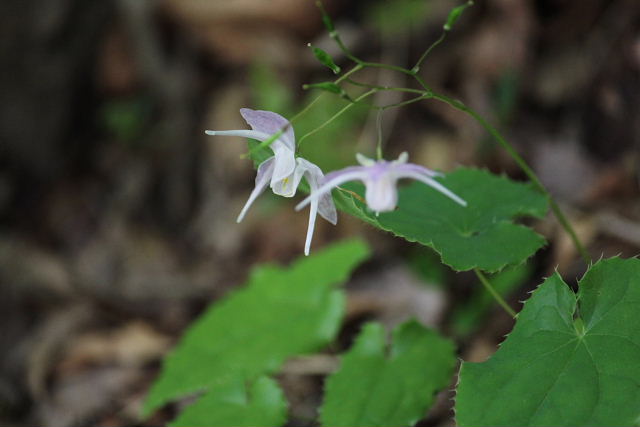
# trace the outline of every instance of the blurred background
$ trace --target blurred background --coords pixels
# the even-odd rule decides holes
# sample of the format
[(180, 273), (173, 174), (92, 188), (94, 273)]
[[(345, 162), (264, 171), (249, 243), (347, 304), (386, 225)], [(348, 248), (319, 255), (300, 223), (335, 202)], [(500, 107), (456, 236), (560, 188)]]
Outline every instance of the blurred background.
[[(173, 415), (170, 407), (150, 420), (140, 419), (140, 405), (161, 361), (182, 331), (207, 305), (244, 281), (250, 268), (258, 262), (288, 262), (302, 254), (308, 215), (294, 212), (294, 202), (265, 192), (240, 225), (234, 222), (252, 187), (255, 174), (251, 161), (240, 158), (247, 148), (242, 138), (206, 137), (203, 130), (246, 129), (239, 108), (269, 109), (290, 117), (318, 94), (302, 91), (302, 84), (333, 79), (331, 72), (317, 63), (306, 43), (326, 49), (344, 69), (350, 66), (325, 31), (312, 0), (27, 0), (1, 2), (0, 9), (0, 426), (162, 425)], [(428, 84), (469, 104), (505, 132), (566, 210), (593, 257), (637, 254), (640, 246), (639, 162), (640, 130), (640, 6), (637, 0), (479, 0), (458, 22), (447, 40), (430, 54), (421, 71)], [(365, 319), (377, 319), (391, 325), (412, 315), (458, 339), (460, 355), (467, 360), (484, 360), (512, 327), (511, 319), (485, 298), (471, 273), (453, 274), (430, 250), (392, 238), (342, 214), (336, 228), (319, 219), (313, 245), (316, 250), (344, 236), (363, 235), (375, 248), (374, 260), (362, 267), (349, 285), (348, 319), (337, 346), (311, 364), (289, 364), (279, 378), (291, 402), (292, 425), (309, 425), (321, 395), (321, 379)], [(446, 171), (461, 165), (482, 167), (521, 180), (525, 178), (511, 160), (469, 117), (433, 100), (385, 112), (383, 126), (386, 158), (408, 151), (413, 162)], [(439, 34), (449, 10), (459, 2), (448, 0), (324, 0), (346, 44), (361, 58), (410, 67)], [(354, 163), (354, 152), (373, 155), (376, 138), (375, 113), (360, 105), (308, 140), (300, 153), (327, 171)], [(586, 269), (553, 218), (532, 224), (550, 243), (525, 265), (493, 277), (514, 305), (556, 268), (572, 280)], [(319, 125), (344, 106), (346, 101), (327, 95), (294, 126), (298, 137)], [(404, 75), (365, 69), (359, 78), (377, 85), (410, 86)], [(451, 396), (446, 394), (422, 425), (452, 425)], [(381, 94), (371, 101), (383, 105), (407, 99), (395, 92)]]

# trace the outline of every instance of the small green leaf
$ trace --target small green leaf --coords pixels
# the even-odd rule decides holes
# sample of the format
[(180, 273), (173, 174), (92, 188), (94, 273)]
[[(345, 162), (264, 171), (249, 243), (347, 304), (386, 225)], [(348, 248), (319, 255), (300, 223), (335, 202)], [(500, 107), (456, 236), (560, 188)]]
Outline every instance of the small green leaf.
[(249, 386), (239, 378), (226, 384), (217, 385), (195, 403), (187, 407), (175, 421), (169, 424), (173, 427), (225, 427), (229, 426), (242, 427), (268, 427), (285, 425), (287, 412), (287, 404), (283, 392), (275, 381), (267, 377), (261, 376)]
[[(417, 181), (399, 190), (399, 204), (395, 211), (376, 215), (368, 211), (362, 203), (344, 192), (334, 191), (336, 204), (339, 208), (375, 226), (411, 241), (416, 241), (437, 251), (441, 256), (443, 262), (459, 272), (476, 268), (495, 273), (506, 266), (520, 264), (537, 251), (546, 241), (530, 228), (512, 223), (513, 218), (524, 216), (543, 217), (547, 210), (547, 198), (530, 185), (511, 181), (505, 177), (498, 177), (485, 171), (461, 168), (438, 180), (446, 187), (462, 198), (468, 203), (467, 207), (462, 207), (437, 191)], [(362, 197), (364, 188), (358, 183), (348, 183), (344, 188), (357, 193)]]
[(469, 1), (464, 4), (456, 7), (452, 9), (448, 16), (447, 20), (443, 27), (445, 31), (450, 31), (455, 23), (466, 9), (474, 4), (473, 1)]
[(308, 89), (319, 89), (336, 94), (343, 95), (345, 91), (341, 87), (336, 84), (332, 82), (321, 82), (319, 83), (307, 84), (303, 85), (303, 89), (307, 90)]
[(331, 341), (336, 334), (344, 312), (344, 293), (336, 288), (369, 253), (365, 243), (357, 240), (336, 245), (308, 257), (301, 258), (287, 269), (267, 266), (254, 270), (246, 286), (214, 304), (187, 330), (178, 346), (165, 360), (162, 372), (150, 390), (143, 409), (146, 414), (174, 399), (209, 390), (239, 378), (251, 382), (259, 376), (275, 372), (288, 357), (316, 350)]
[(339, 74), (341, 70), (339, 66), (335, 64), (331, 56), (323, 50), (309, 44), (307, 45), (311, 48), (315, 57), (324, 65), (332, 70), (335, 74)]
[(405, 426), (412, 425), (424, 416), (427, 409), (432, 405), (435, 393), (448, 385), (456, 363), (453, 343), (413, 321), (409, 321), (395, 329), (390, 350), (386, 351), (387, 347), (384, 328), (380, 324), (372, 323), (364, 326), (353, 347), (342, 359), (340, 369), (327, 379), (324, 403), (321, 409), (321, 422), (323, 426), (339, 427), (344, 426)]
[(531, 426), (535, 425), (584, 426), (637, 425), (640, 415), (640, 306), (640, 260), (613, 258), (599, 262), (590, 269), (579, 283), (579, 291), (577, 297), (558, 275), (554, 274), (535, 291), (518, 316), (514, 329), (498, 350), (488, 361), (481, 363), (463, 363), (456, 398), (456, 417), (460, 426)]

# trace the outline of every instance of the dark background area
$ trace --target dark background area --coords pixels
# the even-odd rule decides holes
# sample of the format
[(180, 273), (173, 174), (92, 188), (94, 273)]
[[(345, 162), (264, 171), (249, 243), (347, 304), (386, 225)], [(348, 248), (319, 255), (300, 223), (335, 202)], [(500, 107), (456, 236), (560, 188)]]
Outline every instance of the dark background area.
[[(140, 404), (166, 353), (202, 308), (245, 280), (250, 267), (259, 262), (287, 262), (302, 254), (307, 216), (293, 212), (293, 201), (263, 194), (241, 225), (234, 222), (254, 183), (252, 162), (240, 157), (247, 147), (240, 138), (206, 138), (204, 129), (245, 129), (238, 110), (243, 107), (271, 109), (289, 117), (309, 102), (301, 84), (332, 79), (331, 73), (316, 62), (307, 46), (308, 41), (327, 50), (343, 68), (350, 65), (326, 34), (313, 1), (287, 0), (117, 0), (11, 0), (0, 3), (0, 420), (1, 426), (160, 425), (171, 415), (172, 407), (150, 420), (139, 419)], [(634, 0), (486, 0), (467, 10), (445, 42), (433, 51), (422, 68), (424, 79), (435, 89), (463, 100), (497, 125), (524, 156), (567, 212), (594, 259), (614, 255), (635, 256), (640, 246), (640, 3)], [(346, 348), (362, 320), (376, 318), (392, 325), (410, 314), (447, 332), (455, 309), (467, 302), (476, 285), (473, 275), (451, 273), (429, 252), (340, 215), (338, 227), (319, 222), (313, 245), (316, 250), (344, 236), (364, 235), (375, 248), (375, 259), (359, 270), (349, 288), (348, 318), (338, 348)], [(446, 171), (461, 165), (482, 167), (523, 181), (524, 176), (500, 148), (469, 118), (443, 104), (424, 102), (385, 113), (384, 130), (387, 158), (409, 150), (412, 161)], [(325, 1), (344, 40), (360, 58), (410, 67), (437, 36), (454, 1), (444, 0)], [(375, 113), (360, 107), (308, 141), (301, 153), (327, 171), (353, 163), (356, 150), (371, 155), (376, 140)], [(511, 298), (518, 302), (555, 268), (572, 279), (585, 271), (570, 241), (552, 217), (533, 225), (550, 243), (529, 262), (530, 270)], [(293, 424), (307, 425), (322, 391), (318, 371), (285, 370), (280, 379), (292, 403)], [(511, 327), (511, 320), (495, 307), (474, 333), (458, 340), (462, 358), (483, 361)], [(345, 104), (331, 99), (320, 105), (325, 114), (305, 118), (296, 133), (316, 127)], [(411, 85), (401, 74), (364, 70), (360, 78), (376, 84)], [(423, 425), (452, 425), (450, 403), (445, 396)], [(396, 103), (401, 94), (378, 94), (376, 104)]]

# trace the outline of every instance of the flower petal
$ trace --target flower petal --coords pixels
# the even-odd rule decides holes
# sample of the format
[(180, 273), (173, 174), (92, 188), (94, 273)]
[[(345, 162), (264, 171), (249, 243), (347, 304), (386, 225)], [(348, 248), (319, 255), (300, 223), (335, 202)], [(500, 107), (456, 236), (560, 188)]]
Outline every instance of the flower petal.
[(205, 130), (205, 134), (212, 136), (236, 136), (255, 139), (261, 141), (267, 140), (270, 136), (270, 134), (253, 130), (248, 130), (245, 129), (241, 130), (229, 130), (223, 131)]
[(356, 153), (356, 159), (359, 164), (366, 167), (372, 166), (376, 163), (375, 160), (369, 158), (359, 153)]
[(382, 175), (376, 176), (375, 179), (369, 179), (365, 181), (366, 187), (365, 197), (368, 207), (377, 213), (393, 211), (397, 205), (398, 195), (396, 186), (397, 184), (397, 180), (394, 175), (388, 173)]
[(410, 163), (406, 163), (402, 164), (398, 164), (394, 165), (394, 172), (402, 174), (406, 172), (411, 172), (425, 175), (429, 177), (443, 177), (444, 175), (440, 173), (419, 165)]
[[(312, 193), (317, 190), (325, 180), (325, 177), (320, 168), (316, 165), (302, 158), (297, 159), (300, 170), (304, 170), (304, 175), (308, 182)], [(337, 223), (337, 211), (330, 192), (327, 192), (318, 199), (318, 213), (329, 222), (335, 226)]]
[(310, 166), (315, 166), (314, 164), (302, 158), (295, 158), (295, 169), (292, 173), (283, 179), (278, 181), (272, 181), (271, 187), (274, 193), (284, 197), (290, 197), (294, 196), (302, 178)]
[(326, 220), (333, 225), (337, 225), (337, 219), (338, 221), (336, 208), (332, 197), (330, 192), (327, 192), (319, 198), (318, 205), (318, 213)]
[(293, 127), (291, 126), (289, 121), (277, 113), (261, 110), (254, 110), (247, 108), (241, 108), (240, 112), (242, 116), (252, 129), (256, 131), (265, 133), (270, 136), (282, 130), (283, 130), (283, 135), (278, 140), (282, 141), (290, 150), (295, 151), (295, 139)]
[(249, 208), (260, 194), (265, 190), (273, 173), (275, 157), (271, 157), (260, 164), (258, 167), (255, 183), (255, 187), (239, 215), (237, 219), (238, 223), (242, 221)]
[(432, 187), (453, 200), (457, 203), (465, 207), (467, 206), (467, 202), (455, 194), (438, 182), (422, 174), (411, 171), (405, 171), (401, 174), (396, 175), (399, 178), (411, 178), (422, 182)]
[(329, 181), (333, 180), (333, 179), (346, 173), (355, 172), (362, 172), (366, 170), (366, 167), (360, 166), (350, 166), (345, 168), (327, 173), (324, 177), (324, 183), (327, 183)]
[[(274, 153), (275, 163), (271, 184), (272, 188), (276, 194), (284, 195), (277, 192), (278, 183), (290, 177), (295, 172), (296, 164), (295, 152), (288, 149), (284, 144), (275, 144), (275, 143), (270, 146)], [(295, 193), (295, 186), (292, 193), (290, 197)]]
[(311, 243), (315, 226), (316, 217), (318, 212), (318, 201), (313, 201), (311, 204), (309, 216), (309, 221), (307, 233), (305, 243), (304, 253), (307, 257), (309, 255)]
[(300, 210), (311, 202), (320, 198), (325, 194), (330, 192), (332, 188), (349, 181), (356, 180), (364, 181), (367, 177), (366, 171), (367, 167), (348, 167), (342, 170), (332, 172), (326, 176), (323, 184), (295, 207), (295, 210)]
[(399, 156), (397, 160), (393, 161), (395, 162), (393, 163), (404, 164), (408, 162), (408, 153), (405, 151), (403, 151)]

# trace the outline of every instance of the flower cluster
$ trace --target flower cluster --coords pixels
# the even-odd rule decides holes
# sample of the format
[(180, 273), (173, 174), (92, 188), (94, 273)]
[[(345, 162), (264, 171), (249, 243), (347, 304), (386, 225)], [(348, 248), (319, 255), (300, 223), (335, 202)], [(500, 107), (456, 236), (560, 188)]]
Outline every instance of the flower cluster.
[(275, 194), (285, 197), (293, 197), (303, 177), (308, 183), (311, 191), (309, 196), (296, 206), (297, 211), (310, 204), (310, 214), (304, 253), (308, 256), (315, 224), (317, 213), (335, 226), (337, 222), (337, 213), (330, 191), (348, 181), (361, 180), (366, 186), (365, 199), (368, 207), (377, 214), (394, 210), (398, 202), (397, 181), (402, 178), (412, 178), (432, 187), (462, 206), (466, 206), (466, 202), (434, 179), (443, 175), (419, 165), (408, 163), (408, 156), (406, 152), (402, 153), (397, 160), (391, 161), (381, 160), (375, 161), (359, 154), (355, 155), (361, 166), (353, 166), (324, 175), (319, 167), (306, 159), (295, 156), (295, 138), (292, 126), (285, 118), (273, 112), (242, 108), (240, 113), (252, 130), (204, 131), (209, 135), (232, 135), (266, 141), (274, 134), (281, 133), (270, 145), (274, 155), (258, 165), (255, 187), (236, 221), (241, 222), (249, 208), (260, 194), (269, 186)]

